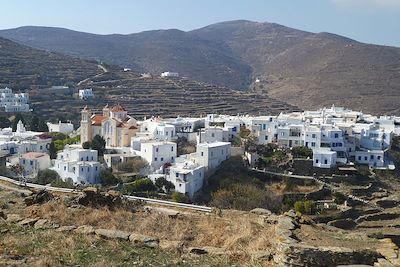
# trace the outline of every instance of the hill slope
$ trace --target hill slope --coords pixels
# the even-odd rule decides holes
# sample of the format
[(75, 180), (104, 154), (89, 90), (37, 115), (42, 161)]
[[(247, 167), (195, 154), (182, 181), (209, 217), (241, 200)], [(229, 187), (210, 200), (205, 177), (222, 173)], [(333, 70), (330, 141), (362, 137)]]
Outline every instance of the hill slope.
[(38, 87), (48, 87), (54, 85), (62, 85), (70, 83), (74, 83), (96, 74), (98, 70), (98, 65), (94, 62), (79, 59), (55, 53), (46, 52), (21, 45), (6, 39), (0, 37), (0, 87), (7, 86), (18, 89), (26, 89)]
[[(40, 27), (25, 27), (0, 31), (0, 35), (30, 46), (77, 56), (103, 60), (109, 63), (132, 67), (139, 71), (149, 71), (157, 75), (164, 70), (177, 71), (191, 79), (208, 82), (236, 89), (253, 89), (285, 102), (298, 106), (304, 109), (320, 107), (326, 105), (339, 104), (369, 112), (386, 113), (400, 113), (400, 102), (394, 101), (400, 97), (400, 48), (363, 44), (347, 38), (327, 33), (313, 33), (301, 31), (276, 24), (245, 21), (232, 21), (211, 25), (188, 33), (177, 30), (160, 30), (127, 35), (97, 35), (77, 32), (64, 29)], [(257, 78), (261, 79), (259, 83), (253, 83)]]

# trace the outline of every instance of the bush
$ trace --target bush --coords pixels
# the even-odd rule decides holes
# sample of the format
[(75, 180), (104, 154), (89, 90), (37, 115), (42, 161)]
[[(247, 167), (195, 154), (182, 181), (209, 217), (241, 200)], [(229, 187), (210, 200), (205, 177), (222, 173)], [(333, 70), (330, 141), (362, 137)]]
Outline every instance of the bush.
[(312, 150), (308, 148), (303, 146), (298, 146), (300, 147), (293, 147), (292, 149), (292, 153), (294, 158), (312, 158), (313, 154)]
[(91, 142), (87, 142), (89, 141), (82, 143), (82, 148), (85, 149), (90, 149), (91, 147)]
[(56, 171), (48, 169), (44, 169), (46, 170), (39, 170), (37, 177), (37, 183), (44, 185), (49, 184), (58, 179), (60, 179), (60, 177), (58, 173)]
[(122, 182), (116, 177), (115, 177), (110, 169), (105, 169), (107, 170), (102, 170), (100, 173), (100, 182), (102, 185), (109, 186), (119, 184), (117, 183)]
[(174, 184), (166, 179), (167, 178), (162, 177), (160, 178), (158, 178), (155, 182), (155, 186), (157, 187), (159, 191), (166, 191), (168, 193), (173, 189), (175, 188)]
[(294, 204), (294, 208), (296, 212), (303, 214), (305, 213), (304, 202), (302, 201), (296, 201)]
[(238, 183), (230, 185), (228, 188), (218, 190), (212, 194), (212, 204), (217, 207), (227, 209), (250, 210), (256, 208), (264, 208), (276, 211), (279, 209), (281, 202), (281, 198), (275, 195), (271, 192), (263, 188), (261, 188), (252, 184), (241, 184)]
[(153, 183), (149, 178), (140, 178), (129, 184), (125, 184), (123, 191), (124, 193), (129, 194), (133, 193), (134, 192), (156, 191), (157, 189), (155, 185)]
[(338, 192), (336, 192), (333, 194), (334, 198), (334, 202), (337, 204), (342, 204), (346, 201), (346, 197), (342, 194)]
[(139, 173), (141, 172), (143, 168), (147, 167), (148, 165), (147, 161), (139, 157), (132, 159), (125, 162), (123, 162), (117, 165), (117, 167), (118, 171), (135, 173)]
[(174, 202), (183, 203), (189, 203), (190, 201), (188, 197), (184, 194), (178, 192), (174, 192), (172, 195), (172, 199)]
[(76, 187), (74, 186), (72, 181), (71, 180), (65, 181), (61, 179), (58, 179), (54, 180), (51, 184), (51, 186), (64, 188), (68, 188), (72, 189)]
[(306, 214), (313, 214), (315, 211), (315, 206), (316, 206), (314, 201), (310, 200), (306, 200), (304, 203), (304, 210)]

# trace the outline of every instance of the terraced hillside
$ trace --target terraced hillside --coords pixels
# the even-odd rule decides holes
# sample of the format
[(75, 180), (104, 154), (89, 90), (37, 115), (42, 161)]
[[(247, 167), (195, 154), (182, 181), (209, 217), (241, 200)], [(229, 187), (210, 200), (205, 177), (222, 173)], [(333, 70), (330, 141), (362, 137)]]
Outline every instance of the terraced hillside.
[(56, 53), (51, 53), (21, 45), (6, 39), (0, 37), (0, 87), (7, 86), (16, 89), (27, 90), (25, 89), (36, 88), (49, 87), (53, 85), (58, 85), (73, 84), (81, 80), (94, 75), (100, 71), (96, 62), (92, 61), (84, 60), (63, 55)]
[(31, 90), (31, 98), (34, 109), (44, 111), (48, 116), (57, 114), (66, 118), (71, 113), (77, 115), (85, 104), (94, 109), (99, 109), (108, 104), (113, 105), (118, 103), (122, 105), (133, 115), (138, 117), (155, 115), (170, 116), (204, 115), (211, 112), (232, 114), (243, 113), (255, 114), (264, 113), (278, 113), (282, 111), (298, 110), (294, 106), (254, 93), (239, 92), (231, 89), (214, 86), (205, 83), (192, 81), (184, 79), (142, 78), (134, 72), (108, 72), (88, 80), (79, 86), (93, 88), (96, 98), (88, 102), (76, 99), (73, 94), (62, 94), (48, 90)]

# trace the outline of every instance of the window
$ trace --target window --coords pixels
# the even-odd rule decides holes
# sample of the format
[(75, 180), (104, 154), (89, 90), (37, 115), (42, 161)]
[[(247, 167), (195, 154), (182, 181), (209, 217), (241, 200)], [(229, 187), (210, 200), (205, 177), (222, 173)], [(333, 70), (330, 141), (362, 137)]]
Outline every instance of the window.
[(201, 156), (204, 156), (204, 152), (201, 152)]
[(82, 156), (81, 159), (82, 162), (84, 160)]
[(93, 155), (91, 158), (92, 162), (94, 159)]
[(66, 166), (64, 166), (64, 171), (66, 171)]
[(265, 136), (265, 140), (268, 140), (268, 136)]
[(317, 160), (316, 158), (315, 163), (318, 164), (319, 162), (318, 158)]
[(215, 134), (213, 133), (211, 133), (211, 137), (215, 138), (213, 137), (215, 137)]
[(314, 138), (316, 138), (316, 134), (312, 134), (312, 138), (316, 139)]
[(163, 158), (162, 156), (160, 159), (162, 163), (164, 159)]
[(263, 124), (263, 130), (266, 130), (266, 124)]
[(95, 170), (96, 171), (98, 171), (98, 167), (96, 165)]
[(172, 162), (174, 159), (174, 157), (171, 157)]
[(24, 165), (26, 162), (24, 158), (23, 163)]
[(380, 160), (381, 158), (381, 156), (377, 156), (377, 160)]
[(315, 147), (315, 142), (312, 142), (311, 145), (313, 147)]
[(33, 166), (33, 161), (30, 161), (30, 165)]
[(334, 138), (339, 138), (339, 134), (337, 133), (335, 133), (334, 136)]
[(171, 151), (174, 151), (174, 147), (172, 145), (171, 147)]
[(155, 156), (154, 161), (157, 161), (157, 157), (156, 158)]
[(156, 152), (160, 151), (159, 150), (159, 148), (156, 148)]
[(365, 155), (364, 160), (367, 161), (368, 159), (367, 155), (366, 157)]
[(89, 161), (89, 156), (87, 156), (86, 159), (86, 161)]
[(85, 169), (81, 168), (81, 172), (85, 171), (83, 170)]
[(178, 173), (175, 174), (176, 176), (177, 179), (179, 176), (179, 174)]
[(358, 160), (361, 161), (362, 159), (362, 157), (360, 156), (358, 156)]
[(370, 155), (370, 160), (374, 160), (374, 155)]
[(324, 164), (328, 164), (328, 160), (326, 158), (324, 161)]
[(211, 152), (211, 156), (213, 156), (213, 152)]
[(168, 131), (167, 132), (166, 130), (165, 135), (168, 136)]

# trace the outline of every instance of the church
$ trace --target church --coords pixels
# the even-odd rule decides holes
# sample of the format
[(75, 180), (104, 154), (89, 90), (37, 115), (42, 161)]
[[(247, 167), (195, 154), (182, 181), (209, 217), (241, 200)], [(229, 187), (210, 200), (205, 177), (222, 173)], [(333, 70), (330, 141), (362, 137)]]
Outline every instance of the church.
[(89, 141), (96, 135), (102, 136), (106, 142), (106, 147), (129, 147), (130, 145), (131, 137), (135, 136), (138, 130), (137, 121), (126, 113), (128, 112), (121, 106), (117, 105), (110, 108), (107, 104), (103, 109), (101, 114), (93, 114), (91, 110), (86, 106), (81, 112), (81, 121), (80, 125), (81, 137), (81, 143)]

